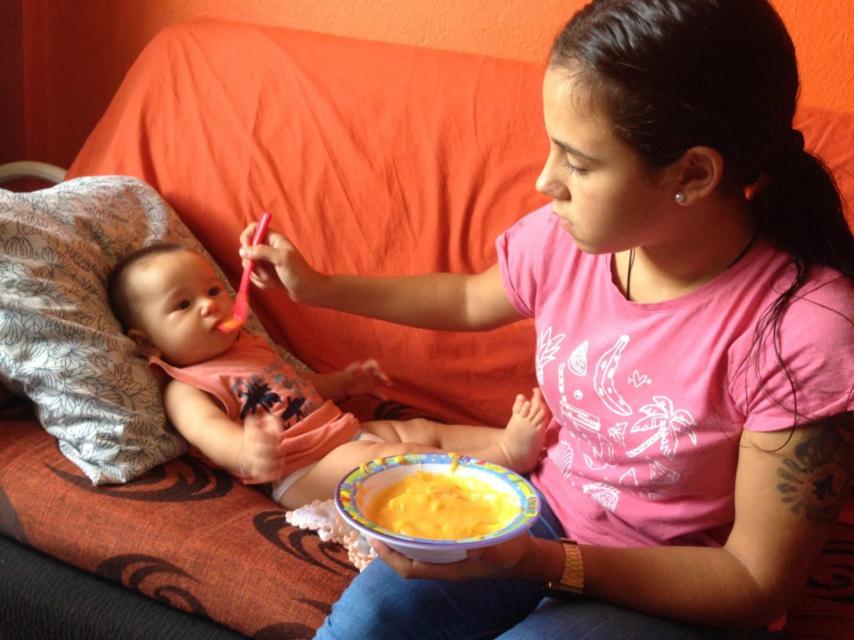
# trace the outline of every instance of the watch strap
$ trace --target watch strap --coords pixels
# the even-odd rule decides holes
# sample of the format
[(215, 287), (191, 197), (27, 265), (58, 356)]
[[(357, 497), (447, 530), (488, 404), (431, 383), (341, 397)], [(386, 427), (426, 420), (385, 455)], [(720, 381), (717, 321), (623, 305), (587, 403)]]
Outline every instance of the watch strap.
[(584, 585), (584, 571), (582, 554), (576, 542), (562, 537), (559, 541), (563, 547), (564, 553), (564, 565), (561, 577), (556, 581), (550, 581), (546, 586), (547, 590), (557, 595), (578, 595), (582, 594)]

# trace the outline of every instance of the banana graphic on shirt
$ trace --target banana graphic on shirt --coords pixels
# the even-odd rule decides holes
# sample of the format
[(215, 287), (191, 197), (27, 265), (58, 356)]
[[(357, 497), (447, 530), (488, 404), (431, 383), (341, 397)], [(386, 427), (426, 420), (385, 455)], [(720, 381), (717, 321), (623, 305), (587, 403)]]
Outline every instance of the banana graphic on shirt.
[(614, 376), (620, 360), (622, 353), (630, 339), (628, 335), (621, 335), (613, 346), (601, 356), (595, 367), (593, 382), (594, 390), (608, 409), (620, 416), (628, 416), (632, 414), (632, 408), (623, 398), (617, 390), (614, 381)]

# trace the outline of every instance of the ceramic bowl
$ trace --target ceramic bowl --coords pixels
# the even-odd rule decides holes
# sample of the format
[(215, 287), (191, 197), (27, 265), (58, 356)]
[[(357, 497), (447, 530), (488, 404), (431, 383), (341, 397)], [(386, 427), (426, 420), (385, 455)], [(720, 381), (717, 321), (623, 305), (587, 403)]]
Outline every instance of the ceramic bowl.
[[(336, 493), (335, 504), (344, 520), (369, 538), (379, 539), (395, 550), (413, 559), (434, 563), (448, 563), (465, 559), (468, 549), (493, 545), (521, 534), (534, 524), (539, 515), (540, 506), (538, 495), (528, 481), (518, 474), (501, 466), (465, 456), (443, 453), (398, 455), (376, 460), (352, 470), (339, 484)], [(519, 513), (502, 527), (485, 535), (457, 540), (441, 540), (412, 537), (391, 531), (370, 520), (363, 511), (380, 492), (418, 470), (438, 474), (454, 473), (461, 477), (475, 478), (489, 484), (491, 488), (508, 496), (519, 505)]]

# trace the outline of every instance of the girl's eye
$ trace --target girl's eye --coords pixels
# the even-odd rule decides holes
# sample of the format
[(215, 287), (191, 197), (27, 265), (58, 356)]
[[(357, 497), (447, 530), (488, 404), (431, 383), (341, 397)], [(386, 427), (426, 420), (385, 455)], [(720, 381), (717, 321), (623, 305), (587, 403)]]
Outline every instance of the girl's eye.
[(221, 287), (216, 286), (209, 288), (208, 294), (210, 297), (214, 297), (219, 295), (222, 291)]
[(574, 165), (569, 161), (568, 157), (564, 156), (562, 164), (570, 173), (576, 174), (580, 176), (585, 175), (588, 171), (588, 169), (581, 168)]
[(184, 310), (189, 309), (191, 305), (190, 301), (185, 299), (186, 300), (181, 300), (176, 306), (176, 310)]

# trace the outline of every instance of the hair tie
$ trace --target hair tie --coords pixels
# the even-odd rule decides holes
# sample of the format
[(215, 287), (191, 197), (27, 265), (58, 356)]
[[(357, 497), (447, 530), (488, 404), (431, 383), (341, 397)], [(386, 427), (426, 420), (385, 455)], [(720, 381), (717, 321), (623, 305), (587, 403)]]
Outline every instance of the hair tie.
[(804, 136), (800, 130), (792, 128), (789, 132), (783, 135), (779, 140), (776, 154), (772, 158), (768, 166), (768, 172), (774, 174), (778, 173), (783, 167), (789, 166), (791, 162), (800, 157), (804, 150), (805, 146)]

